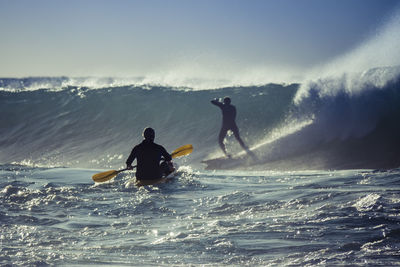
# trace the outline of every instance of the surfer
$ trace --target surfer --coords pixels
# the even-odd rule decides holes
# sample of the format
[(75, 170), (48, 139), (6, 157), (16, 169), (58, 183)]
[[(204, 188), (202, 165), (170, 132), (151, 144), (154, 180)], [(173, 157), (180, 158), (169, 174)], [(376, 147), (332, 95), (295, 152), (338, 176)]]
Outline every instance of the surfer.
[(226, 156), (230, 158), (232, 156), (227, 153), (225, 146), (223, 142), (227, 134), (228, 130), (232, 131), (235, 137), (241, 146), (247, 153), (251, 154), (251, 152), (248, 148), (244, 143), (239, 134), (239, 130), (237, 126), (235, 121), (236, 115), (236, 110), (235, 106), (231, 104), (231, 100), (228, 96), (223, 99), (223, 103), (218, 100), (217, 98), (211, 101), (211, 103), (217, 106), (221, 109), (223, 117), (222, 120), (222, 125), (221, 129), (219, 133), (219, 145)]
[[(136, 177), (138, 181), (145, 180), (156, 180), (166, 176), (174, 171), (171, 155), (168, 153), (164, 147), (158, 144), (154, 143), (155, 135), (154, 129), (148, 127), (144, 129), (143, 135), (144, 139), (141, 143), (135, 146), (132, 150), (127, 160), (126, 161), (127, 169), (132, 170), (133, 168), (131, 164), (136, 158), (137, 162), (137, 166)], [(160, 164), (161, 159), (164, 161)]]

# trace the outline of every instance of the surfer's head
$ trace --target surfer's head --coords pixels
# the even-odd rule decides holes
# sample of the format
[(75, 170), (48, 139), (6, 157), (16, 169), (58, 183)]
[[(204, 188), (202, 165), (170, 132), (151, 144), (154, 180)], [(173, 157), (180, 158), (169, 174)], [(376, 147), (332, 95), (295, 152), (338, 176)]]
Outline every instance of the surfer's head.
[(143, 132), (143, 136), (146, 140), (150, 140), (153, 141), (155, 137), (155, 133), (154, 129), (153, 129), (149, 127), (145, 128)]
[(225, 105), (226, 104), (230, 104), (231, 103), (231, 99), (229, 97), (225, 97), (223, 101)]

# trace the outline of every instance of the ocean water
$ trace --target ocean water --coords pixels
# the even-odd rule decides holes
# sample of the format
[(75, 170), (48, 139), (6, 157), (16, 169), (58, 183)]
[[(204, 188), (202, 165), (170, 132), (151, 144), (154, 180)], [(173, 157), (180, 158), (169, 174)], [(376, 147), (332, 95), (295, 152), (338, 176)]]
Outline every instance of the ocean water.
[[(324, 69), (320, 69), (299, 83), (237, 83), (221, 81), (215, 86), (191, 86), (201, 80), (176, 85), (152, 82), (142, 77), (126, 79), (107, 77), (56, 77), (0, 78), (0, 265), (7, 266), (329, 266), (398, 266), (400, 258), (400, 72), (399, 19), (374, 39)], [(182, 145), (193, 144), (193, 154), (174, 160), (180, 166), (177, 177), (170, 183), (139, 188), (126, 186), (135, 174), (131, 171), (124, 171), (108, 183), (94, 184), (91, 178), (97, 172), (122, 168), (133, 146), (142, 140), (141, 133), (148, 125), (156, 129), (156, 141), (171, 152)], [(232, 164), (208, 166), (201, 161), (221, 156), (217, 141), (221, 120), (220, 110), (209, 103), (211, 99), (230, 96), (238, 112), (237, 121), (243, 141), (254, 151), (258, 161), (244, 159)], [(231, 134), (226, 139), (226, 147), (233, 156), (242, 150)]]
[(361, 170), (321, 171), (201, 171), (182, 166), (173, 182), (157, 186), (125, 187), (133, 175), (129, 173), (123, 173), (109, 183), (94, 185), (90, 178), (97, 170), (69, 168), (44, 168), (15, 165), (1, 165), (0, 178), (1, 265), (40, 266), (52, 265), (69, 266), (103, 265), (112, 266), (317, 266), (395, 266), (399, 264), (400, 234), (400, 170), (381, 171)]
[[(344, 87), (336, 93), (324, 94), (325, 87), (333, 83), (328, 79), (306, 85), (294, 84), (217, 88), (209, 90), (148, 85), (112, 85), (112, 78), (103, 86), (68, 85), (70, 78), (1, 79), (0, 183), (1, 265), (34, 266), (81, 266), (94, 265), (123, 266), (283, 266), (347, 265), (354, 266), (393, 266), (399, 263), (400, 227), (399, 112), (399, 68), (372, 69), (362, 74), (369, 81), (373, 76), (390, 77), (386, 83), (373, 86), (369, 83), (356, 94)], [(122, 168), (132, 146), (141, 140), (141, 132), (146, 125), (156, 128), (156, 140), (170, 151), (189, 142), (194, 146), (193, 154), (174, 160), (181, 167), (173, 182), (157, 186), (127, 187), (128, 182), (134, 177), (134, 171), (124, 172), (108, 183), (94, 184), (90, 176), (100, 171)], [(243, 138), (260, 160), (209, 171), (201, 160), (220, 156), (217, 139), (221, 118), (220, 111), (208, 102), (212, 99), (229, 95), (238, 109), (238, 123)], [(238, 153), (241, 149), (232, 136), (228, 136), (226, 145), (231, 153)]]

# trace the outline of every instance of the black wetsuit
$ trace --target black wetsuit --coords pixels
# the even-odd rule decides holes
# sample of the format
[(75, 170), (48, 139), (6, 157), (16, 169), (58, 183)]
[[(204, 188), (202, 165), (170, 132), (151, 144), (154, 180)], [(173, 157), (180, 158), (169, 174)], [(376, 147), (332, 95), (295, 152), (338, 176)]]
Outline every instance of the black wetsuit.
[(217, 100), (212, 100), (211, 103), (217, 106), (221, 109), (223, 117), (222, 120), (222, 126), (219, 135), (219, 139), (218, 137), (219, 144), (224, 153), (227, 154), (226, 151), (223, 141), (229, 129), (230, 130), (231, 130), (238, 141), (242, 148), (248, 151), (247, 147), (244, 143), (239, 134), (239, 130), (237, 126), (235, 121), (236, 115), (236, 109), (234, 105), (222, 103)]
[(222, 114), (223, 115), (222, 120), (222, 124), (221, 133), (222, 131), (225, 133), (224, 137), (225, 136), (227, 131), (231, 129), (234, 133), (239, 131), (235, 121), (236, 115), (236, 107), (230, 104), (225, 104), (220, 102), (216, 100), (212, 100), (211, 103), (221, 108)]
[(157, 144), (150, 140), (145, 139), (143, 142), (133, 148), (126, 162), (126, 164), (130, 166), (135, 159), (137, 160), (137, 167), (136, 176), (138, 180), (151, 180), (160, 179), (163, 175), (162, 171), (160, 167), (160, 162), (163, 158), (167, 161), (171, 161), (172, 159), (171, 155), (167, 152), (163, 146)]

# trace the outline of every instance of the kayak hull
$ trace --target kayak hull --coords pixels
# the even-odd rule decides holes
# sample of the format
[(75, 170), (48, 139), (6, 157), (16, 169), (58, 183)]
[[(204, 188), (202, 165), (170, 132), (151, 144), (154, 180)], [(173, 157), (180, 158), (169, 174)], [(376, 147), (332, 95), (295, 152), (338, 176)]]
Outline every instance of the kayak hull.
[(168, 182), (172, 180), (172, 177), (164, 177), (159, 179), (153, 180), (136, 180), (135, 185), (138, 187), (148, 185), (153, 185), (160, 184)]
[(153, 180), (138, 180), (135, 178), (131, 179), (126, 183), (125, 187), (128, 188), (134, 186), (139, 187), (144, 186), (157, 185), (166, 183), (171, 182), (176, 175), (177, 174), (176, 169), (175, 171), (169, 174), (168, 176)]

